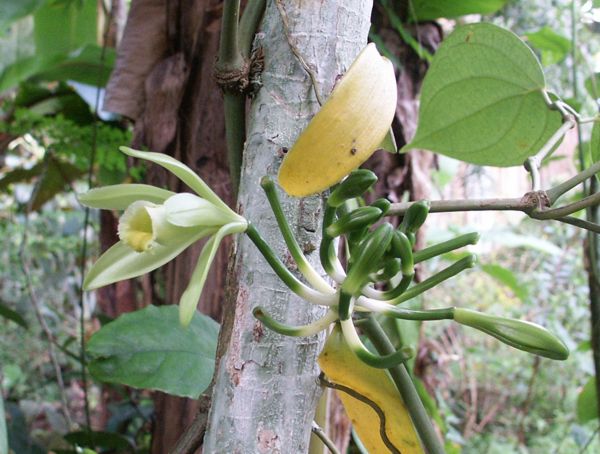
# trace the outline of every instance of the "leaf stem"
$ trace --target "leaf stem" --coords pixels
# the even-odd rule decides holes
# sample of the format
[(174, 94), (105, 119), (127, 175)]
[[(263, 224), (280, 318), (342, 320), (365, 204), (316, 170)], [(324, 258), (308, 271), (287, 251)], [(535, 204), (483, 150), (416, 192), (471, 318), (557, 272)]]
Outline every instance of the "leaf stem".
[(335, 293), (335, 291), (316, 271), (306, 259), (292, 232), (289, 224), (283, 212), (281, 205), (273, 180), (270, 177), (266, 176), (261, 179), (260, 184), (266, 195), (276, 219), (279, 229), (290, 252), (297, 264), (300, 271), (311, 285), (316, 289), (324, 293)]
[(439, 272), (410, 288), (398, 297), (388, 302), (395, 305), (396, 305), (409, 300), (428, 290), (444, 281), (449, 279), (454, 276), (463, 271), (474, 266), (476, 258), (473, 254), (469, 254), (469, 256), (465, 257)]
[(432, 258), (455, 250), (469, 245), (473, 245), (477, 243), (480, 237), (479, 233), (475, 232), (465, 234), (444, 242), (428, 247), (414, 253), (414, 263), (416, 264), (428, 260)]
[(317, 291), (307, 286), (296, 278), (285, 266), (262, 237), (253, 225), (249, 223), (246, 232), (245, 232), (261, 253), (276, 274), (284, 283), (289, 288), (300, 297), (314, 304), (329, 306), (337, 304), (337, 295), (327, 295)]
[(255, 35), (263, 16), (266, 4), (266, 0), (252, 0), (247, 3), (239, 23), (238, 34), (238, 42), (239, 50), (242, 56), (247, 59), (249, 58), (252, 50), (252, 45)]
[(239, 51), (238, 40), (238, 23), (240, 8), (240, 0), (224, 0), (223, 5), (223, 14), (217, 67), (221, 70), (228, 71), (240, 69), (244, 64), (244, 60)]
[(340, 454), (332, 440), (329, 439), (322, 428), (313, 420), (311, 429), (314, 434), (320, 439), (330, 452), (332, 454)]
[(580, 172), (571, 178), (560, 184), (545, 191), (550, 202), (550, 205), (554, 204), (561, 196), (579, 184), (590, 178), (600, 171), (600, 160), (590, 166), (586, 169)]

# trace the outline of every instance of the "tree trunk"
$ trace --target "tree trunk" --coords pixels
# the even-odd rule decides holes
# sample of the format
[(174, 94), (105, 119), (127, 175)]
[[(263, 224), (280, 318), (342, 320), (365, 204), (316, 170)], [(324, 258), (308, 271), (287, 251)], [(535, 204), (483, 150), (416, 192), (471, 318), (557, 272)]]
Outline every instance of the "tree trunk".
[[(134, 146), (172, 155), (194, 169), (228, 204), (233, 204), (226, 158), (222, 95), (214, 80), (213, 67), (218, 47), (222, 1), (213, 0), (135, 0), (132, 4), (122, 43), (118, 51), (118, 61), (107, 90), (106, 109), (120, 113), (135, 120)], [(152, 453), (168, 453), (198, 411), (197, 401), (171, 396), (156, 392), (154, 398), (155, 410), (153, 430)], [(176, 304), (186, 287), (200, 251), (201, 245), (193, 245), (166, 266), (166, 271), (160, 270), (141, 279), (147, 304)], [(206, 282), (199, 309), (219, 321), (221, 315), (227, 263), (231, 241), (226, 238), (216, 257)], [(146, 177), (147, 182), (177, 191), (189, 190), (161, 169), (154, 166), (149, 168)]]
[[(204, 450), (209, 453), (290, 452), (307, 452), (310, 432), (310, 425), (320, 392), (317, 382), (318, 371), (316, 360), (323, 337), (287, 338), (266, 330), (251, 314), (252, 307), (260, 304), (281, 321), (302, 325), (323, 314), (323, 310), (310, 305), (296, 297), (279, 280), (247, 237), (242, 236), (239, 242), (235, 265), (237, 288), (224, 315), (219, 350), (225, 352), (219, 363)], [(266, 200), (259, 186), (259, 180), (264, 174), (276, 175), (284, 150), (290, 147), (318, 108), (309, 78), (292, 53), (284, 31), (282, 18), (275, 2), (271, 1), (267, 6), (258, 43), (265, 55), (261, 89), (252, 104), (240, 186), (239, 209), (256, 227), (282, 257), (286, 257), (282, 239)], [(345, 1), (307, 2), (289, 1), (281, 2), (288, 18), (290, 36), (304, 58), (316, 70), (320, 93), (329, 94), (337, 76), (344, 73), (354, 58), (365, 45), (370, 22), (371, 2), (360, 0)], [(284, 210), (311, 262), (317, 262), (317, 249), (320, 239), (319, 221), (323, 202), (318, 196), (302, 200), (284, 198)]]

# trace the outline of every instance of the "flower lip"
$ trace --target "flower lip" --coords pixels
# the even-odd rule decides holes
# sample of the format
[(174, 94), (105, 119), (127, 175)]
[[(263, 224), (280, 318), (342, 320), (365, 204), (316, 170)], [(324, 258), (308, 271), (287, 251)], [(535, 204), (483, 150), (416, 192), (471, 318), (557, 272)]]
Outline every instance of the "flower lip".
[(143, 252), (149, 250), (152, 246), (156, 238), (156, 234), (152, 217), (148, 209), (156, 208), (160, 206), (150, 202), (141, 200), (132, 203), (125, 211), (119, 220), (118, 229), (118, 235), (120, 240), (137, 252)]

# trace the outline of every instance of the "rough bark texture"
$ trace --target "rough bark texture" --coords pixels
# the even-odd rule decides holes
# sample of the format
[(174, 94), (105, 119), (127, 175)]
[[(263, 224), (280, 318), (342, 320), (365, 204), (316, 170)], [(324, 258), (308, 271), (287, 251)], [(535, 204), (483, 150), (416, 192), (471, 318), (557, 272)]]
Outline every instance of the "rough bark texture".
[[(282, 284), (246, 237), (240, 237), (234, 270), (239, 278), (237, 290), (225, 313), (220, 350), (226, 352), (219, 363), (204, 451), (208, 453), (236, 453), (307, 452), (310, 432), (310, 424), (320, 391), (316, 381), (318, 371), (316, 360), (321, 342), (320, 338), (286, 338), (264, 329), (250, 314), (256, 304), (262, 305), (278, 319), (295, 324), (307, 323), (322, 314), (322, 310), (310, 306), (296, 297)], [(240, 211), (254, 223), (275, 250), (284, 255), (283, 243), (266, 200), (259, 187), (259, 179), (265, 174), (276, 175), (285, 148), (289, 148), (318, 107), (308, 77), (292, 54), (284, 33), (281, 17), (275, 3), (269, 1), (257, 43), (264, 51), (265, 63), (262, 79), (263, 86), (252, 104), (242, 175), (239, 202)], [(320, 92), (328, 95), (338, 75), (343, 73), (366, 42), (370, 19), (371, 2), (362, 0), (338, 1), (295, 1), (282, 2), (288, 15), (291, 36), (307, 62), (316, 69)], [(284, 208), (304, 249), (308, 252), (318, 247), (322, 200), (314, 197), (302, 200), (285, 199)], [(315, 263), (317, 254), (313, 251), (308, 257)]]
[[(213, 67), (218, 46), (222, 1), (216, 0), (133, 0), (115, 70), (108, 85), (105, 108), (136, 120), (133, 146), (173, 155), (192, 168), (228, 203), (232, 203), (225, 149), (222, 95), (213, 78)], [(164, 269), (141, 279), (146, 304), (176, 304), (186, 287), (202, 245), (194, 245), (179, 256)], [(161, 454), (169, 452), (181, 434), (194, 417), (198, 407), (196, 401), (155, 393), (155, 412), (152, 452)], [(207, 280), (200, 304), (200, 310), (218, 320), (221, 316), (226, 267), (231, 241), (226, 239), (218, 252)], [(177, 180), (155, 165), (147, 169), (146, 182), (178, 191), (190, 191)]]

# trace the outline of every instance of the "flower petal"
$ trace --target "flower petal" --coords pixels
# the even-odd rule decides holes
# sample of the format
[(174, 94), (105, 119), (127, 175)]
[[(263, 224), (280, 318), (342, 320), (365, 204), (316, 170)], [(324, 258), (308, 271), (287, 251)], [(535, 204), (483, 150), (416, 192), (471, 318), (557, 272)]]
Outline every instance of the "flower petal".
[(142, 200), (154, 203), (160, 204), (176, 193), (150, 185), (140, 184), (119, 184), (92, 189), (85, 193), (77, 195), (78, 201), (87, 207), (110, 210), (124, 210), (134, 202)]
[(337, 85), (326, 102), (314, 117), (285, 157), (279, 171), (279, 183), (288, 194), (295, 196), (305, 196), (323, 191), (341, 180), (344, 176), (367, 160), (384, 139), (390, 128), (396, 109), (397, 90), (393, 65), (390, 61), (380, 55), (374, 44), (369, 44), (357, 57), (346, 74)]
[(157, 244), (147, 251), (139, 253), (135, 251), (121, 241), (117, 243), (104, 253), (96, 262), (87, 274), (83, 286), (85, 290), (92, 290), (119, 281), (139, 276), (149, 272), (159, 267), (173, 259), (192, 243), (215, 232), (215, 228), (195, 229), (187, 229), (181, 228), (179, 234), (172, 240), (164, 244)]
[(175, 195), (167, 200), (164, 204), (168, 222), (181, 227), (206, 226), (221, 226), (236, 220), (231, 216), (231, 212), (228, 213), (219, 208), (209, 201), (190, 193), (181, 193)]
[(118, 148), (124, 153), (130, 156), (150, 161), (159, 165), (171, 172), (203, 198), (208, 200), (218, 206), (227, 210), (231, 210), (209, 187), (194, 171), (184, 164), (172, 157), (162, 153), (138, 151), (127, 147), (123, 147)]
[(215, 235), (208, 240), (200, 254), (197, 264), (191, 276), (189, 285), (184, 292), (180, 300), (179, 307), (180, 321), (183, 326), (187, 326), (190, 323), (195, 312), (211, 265), (222, 239), (229, 234), (243, 232), (247, 226), (243, 223), (232, 223), (222, 227)]

